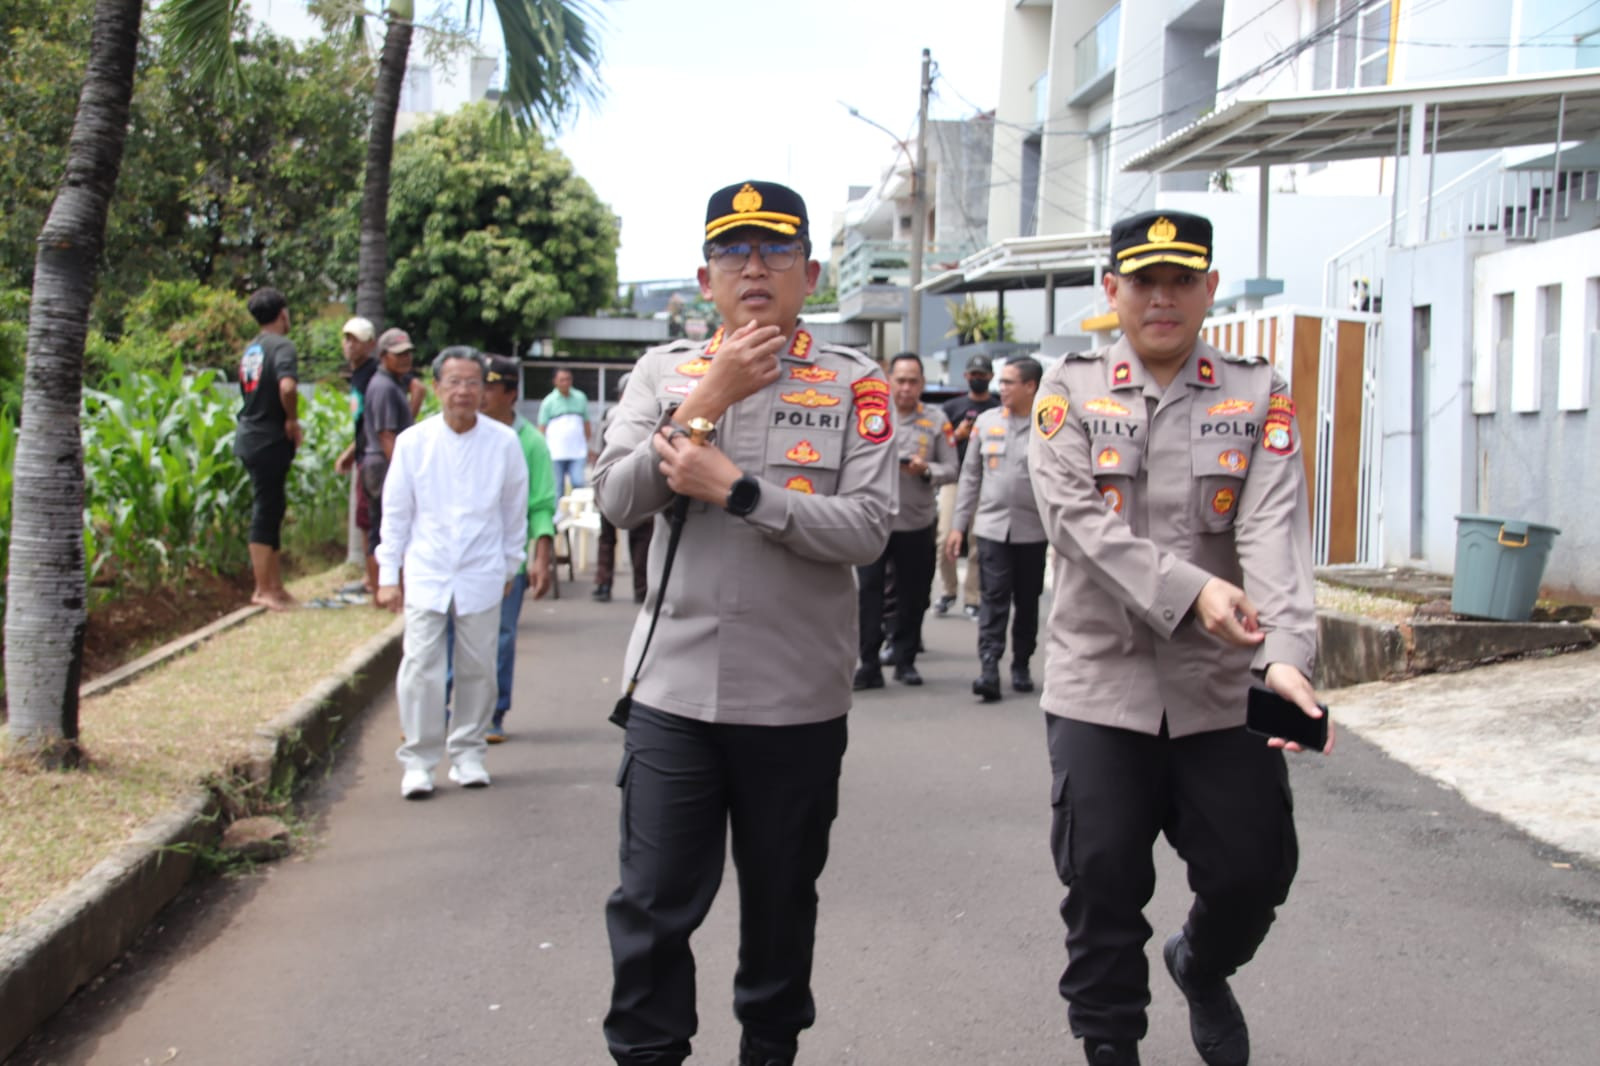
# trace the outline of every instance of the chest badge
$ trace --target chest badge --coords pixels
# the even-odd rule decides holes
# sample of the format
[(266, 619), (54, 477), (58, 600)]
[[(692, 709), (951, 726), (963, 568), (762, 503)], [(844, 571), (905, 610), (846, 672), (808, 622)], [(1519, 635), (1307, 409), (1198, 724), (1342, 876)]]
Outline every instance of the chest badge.
[(817, 384), (836, 381), (838, 377), (838, 371), (827, 369), (813, 365), (802, 366), (790, 369), (789, 379), (798, 380), (810, 384)]
[(696, 378), (704, 376), (709, 370), (712, 364), (710, 360), (702, 356), (690, 360), (675, 367), (675, 372), (684, 376)]
[(780, 393), (780, 398), (783, 402), (808, 408), (829, 407), (837, 406), (842, 402), (841, 398), (822, 393), (813, 388), (808, 388), (802, 392)]
[(1214, 417), (1253, 413), (1255, 406), (1255, 401), (1230, 398), (1222, 401), (1207, 408), (1207, 414)]
[(784, 486), (787, 490), (810, 494), (815, 494), (814, 484), (809, 478), (797, 475), (790, 478), (786, 481)]
[(1100, 397), (1088, 401), (1084, 406), (1086, 411), (1097, 414), (1119, 416), (1127, 416), (1131, 413), (1129, 408), (1109, 397)]
[(811, 444), (808, 440), (802, 440), (784, 454), (786, 458), (799, 465), (810, 465), (821, 460), (821, 455)]

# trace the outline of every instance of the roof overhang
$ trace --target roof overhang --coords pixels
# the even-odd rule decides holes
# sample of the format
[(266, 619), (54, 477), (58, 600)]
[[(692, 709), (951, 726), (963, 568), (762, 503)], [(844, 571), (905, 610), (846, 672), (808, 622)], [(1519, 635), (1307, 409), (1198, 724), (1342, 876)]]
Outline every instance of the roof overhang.
[(936, 294), (1007, 291), (1022, 289), (1042, 289), (1052, 284), (1063, 289), (1094, 284), (1097, 272), (1107, 261), (1109, 250), (1109, 234), (1105, 232), (1009, 238), (962, 259), (956, 267), (924, 280), (918, 288), (921, 293)]
[(1426, 106), (1428, 151), (1453, 152), (1586, 140), (1600, 135), (1600, 69), (1583, 72), (1315, 93), (1288, 97), (1234, 101), (1124, 162), (1122, 170), (1148, 172), (1203, 171), (1389, 156), (1397, 154), (1397, 130), (1416, 106)]

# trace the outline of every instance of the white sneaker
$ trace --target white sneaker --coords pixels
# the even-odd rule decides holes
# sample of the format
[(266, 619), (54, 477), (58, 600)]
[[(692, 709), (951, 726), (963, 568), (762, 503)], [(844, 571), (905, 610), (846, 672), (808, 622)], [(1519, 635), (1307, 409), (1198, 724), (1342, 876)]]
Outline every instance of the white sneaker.
[(408, 799), (422, 798), (430, 794), (434, 787), (430, 771), (419, 769), (411, 769), (404, 772), (401, 785), (401, 793), (403, 798)]
[(485, 767), (476, 763), (468, 764), (452, 764), (448, 774), (451, 781), (465, 788), (480, 788), (490, 786), (490, 777)]

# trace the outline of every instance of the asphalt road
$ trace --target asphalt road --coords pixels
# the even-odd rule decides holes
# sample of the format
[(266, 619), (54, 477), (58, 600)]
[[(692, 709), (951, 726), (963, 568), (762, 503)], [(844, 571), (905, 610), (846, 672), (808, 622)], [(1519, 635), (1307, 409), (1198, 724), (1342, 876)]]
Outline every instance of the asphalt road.
[[(391, 1066), (405, 1063), (575, 1065), (609, 1063), (599, 1030), (610, 983), (602, 904), (615, 882), (617, 729), (607, 725), (631, 604), (596, 605), (570, 584), (567, 599), (525, 609), (511, 742), (490, 751), (491, 789), (467, 792), (445, 783), (424, 803), (400, 800), (393, 701), (375, 707), (310, 800), (306, 837), (296, 857), (250, 875), (189, 890), (112, 973), (84, 992), (9, 1061), (27, 1063)], [(1234, 984), (1250, 1019), (1257, 1066), (1534, 1064), (1590, 1066), (1600, 1060), (1600, 867), (1529, 837), (1347, 731), (1334, 757), (1297, 756), (1292, 763), (1303, 858), (1297, 885), (1264, 949)], [(1081, 1063), (1054, 986), (1064, 960), (1057, 885), (1047, 847), (1049, 779), (1041, 711), (1024, 697), (980, 707), (969, 694), (976, 633), (964, 617), (929, 618), (923, 689), (895, 685), (857, 700), (831, 861), (824, 877), (815, 985), (820, 1021), (802, 1039), (801, 1062), (880, 1066)], [(732, 878), (696, 941), (702, 1021), (693, 1063), (733, 1064), (737, 1037), (729, 996), (737, 941)], [(1153, 922), (1154, 995), (1145, 1064), (1197, 1065), (1180, 999), (1154, 955), (1187, 906), (1182, 870), (1163, 843)], [(1505, 699), (1490, 685), (1460, 698)]]

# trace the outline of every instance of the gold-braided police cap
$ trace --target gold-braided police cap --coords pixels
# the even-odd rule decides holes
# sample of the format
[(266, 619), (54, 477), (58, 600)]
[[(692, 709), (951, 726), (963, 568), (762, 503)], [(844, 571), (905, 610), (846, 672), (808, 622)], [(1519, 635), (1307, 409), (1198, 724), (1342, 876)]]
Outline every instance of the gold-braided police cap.
[(1158, 263), (1170, 263), (1198, 271), (1210, 269), (1213, 239), (1212, 222), (1203, 216), (1177, 211), (1144, 212), (1118, 221), (1111, 228), (1111, 252), (1115, 273), (1125, 275)]
[(746, 227), (764, 228), (786, 236), (808, 239), (808, 221), (805, 204), (801, 196), (793, 190), (780, 184), (762, 181), (745, 181), (719, 190), (709, 198), (706, 217), (705, 240), (710, 241), (731, 230)]

